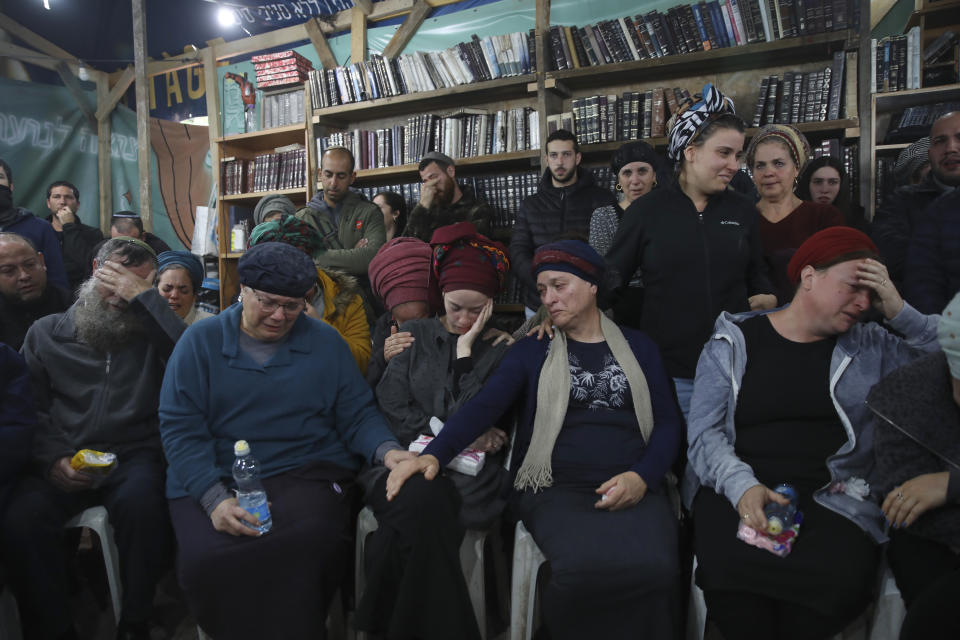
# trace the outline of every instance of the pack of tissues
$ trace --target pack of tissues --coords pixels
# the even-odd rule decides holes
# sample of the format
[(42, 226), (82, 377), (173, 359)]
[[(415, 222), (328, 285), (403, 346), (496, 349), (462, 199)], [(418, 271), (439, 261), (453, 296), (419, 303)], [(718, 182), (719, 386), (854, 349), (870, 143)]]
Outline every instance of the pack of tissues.
[[(460, 452), (447, 466), (448, 469), (462, 473), (466, 475), (475, 476), (482, 470), (485, 462), (486, 453), (479, 450), (468, 448)], [(427, 435), (421, 435), (415, 440), (411, 442), (408, 448), (411, 451), (419, 453), (423, 451), (426, 447), (434, 438)]]

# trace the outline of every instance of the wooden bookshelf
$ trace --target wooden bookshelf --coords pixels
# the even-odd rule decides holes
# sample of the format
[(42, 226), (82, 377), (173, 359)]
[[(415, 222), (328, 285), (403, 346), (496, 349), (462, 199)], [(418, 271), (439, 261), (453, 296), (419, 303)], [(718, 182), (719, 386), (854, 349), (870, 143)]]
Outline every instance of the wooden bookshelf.
[(299, 188), (285, 189), (273, 191), (254, 192), (226, 195), (219, 197), (223, 202), (255, 203), (265, 196), (270, 195), (283, 195), (287, 196), (295, 203), (306, 203), (305, 195), (307, 190), (305, 186)]
[(334, 106), (314, 111), (312, 120), (314, 124), (343, 128), (350, 122), (441, 110), (464, 106), (479, 102), (490, 102), (512, 98), (522, 98), (529, 97), (528, 85), (537, 79), (535, 73), (496, 79), (484, 82), (460, 85), (429, 92), (418, 92), (383, 98)]
[(234, 135), (218, 138), (214, 141), (234, 149), (262, 152), (271, 151), (275, 148), (292, 144), (305, 144), (305, 131), (303, 122), (294, 125)]
[[(456, 167), (458, 175), (474, 175), (485, 172), (509, 170), (520, 170), (529, 169), (534, 162), (538, 161), (540, 153), (538, 149), (532, 149), (489, 155), (455, 159)], [(364, 186), (375, 184), (386, 184), (400, 182), (419, 181), (420, 177), (417, 163), (397, 166), (357, 170), (357, 181)]]
[(790, 38), (767, 42), (716, 49), (642, 60), (547, 72), (547, 78), (556, 80), (569, 89), (589, 88), (614, 84), (628, 84), (642, 78), (643, 82), (671, 79), (679, 75), (704, 74), (760, 69), (778, 64), (778, 59), (789, 58), (791, 64), (825, 60), (835, 51), (846, 47), (856, 35), (854, 31), (846, 30), (815, 35)]

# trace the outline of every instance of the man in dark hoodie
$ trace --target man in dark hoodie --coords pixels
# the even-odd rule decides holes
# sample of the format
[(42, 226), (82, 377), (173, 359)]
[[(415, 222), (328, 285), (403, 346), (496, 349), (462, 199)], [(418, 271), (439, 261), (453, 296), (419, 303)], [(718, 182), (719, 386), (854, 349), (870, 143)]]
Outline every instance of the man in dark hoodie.
[(591, 215), (596, 208), (617, 203), (612, 193), (596, 185), (590, 170), (580, 170), (581, 155), (576, 137), (569, 131), (561, 129), (551, 133), (546, 142), (545, 163), (547, 167), (541, 179), (539, 192), (523, 200), (518, 210), (509, 249), (513, 265), (512, 271), (523, 286), (523, 303), (533, 311), (541, 305), (531, 267), (533, 254), (539, 246), (555, 240), (559, 235), (573, 232), (588, 235)]
[(13, 206), (12, 197), (14, 186), (12, 169), (4, 160), (0, 158), (0, 232), (11, 232), (27, 238), (38, 251), (43, 254), (48, 280), (54, 284), (65, 288), (69, 286), (57, 236), (50, 224), (36, 217), (28, 210)]
[(67, 181), (57, 181), (48, 186), (46, 204), (51, 214), (46, 218), (56, 233), (59, 241), (70, 289), (74, 290), (91, 275), (93, 258), (98, 245), (104, 238), (100, 229), (83, 224), (77, 214), (79, 206), (79, 189)]

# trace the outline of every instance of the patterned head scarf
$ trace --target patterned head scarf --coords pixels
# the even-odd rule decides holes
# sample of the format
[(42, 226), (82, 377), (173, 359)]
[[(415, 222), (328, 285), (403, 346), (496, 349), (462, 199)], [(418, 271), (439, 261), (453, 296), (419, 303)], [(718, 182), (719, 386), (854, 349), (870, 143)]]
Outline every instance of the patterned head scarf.
[(930, 138), (927, 136), (915, 142), (901, 151), (897, 158), (894, 168), (894, 174), (897, 185), (904, 185), (909, 184), (914, 174), (925, 164), (929, 162), (929, 156)]
[(430, 245), (433, 249), (433, 258), (432, 267), (441, 291), (468, 289), (493, 297), (502, 289), (506, 273), (510, 267), (510, 258), (505, 246), (476, 232), (475, 226), (469, 222), (463, 222), (438, 228), (433, 234)]
[(943, 311), (938, 324), (938, 340), (946, 357), (952, 378), (960, 379), (960, 293), (958, 293)]
[(293, 246), (311, 256), (325, 249), (322, 237), (319, 232), (306, 222), (291, 215), (286, 215), (279, 219), (257, 225), (252, 231), (248, 243), (248, 248), (264, 242), (282, 242)]
[(784, 124), (768, 124), (761, 128), (751, 141), (747, 148), (746, 157), (749, 165), (753, 164), (757, 147), (761, 144), (773, 140), (777, 140), (786, 146), (797, 168), (798, 172), (802, 172), (811, 154), (810, 146), (805, 136), (793, 126)]
[(157, 256), (158, 264), (158, 275), (162, 273), (169, 268), (176, 266), (183, 267), (187, 272), (189, 276), (193, 287), (194, 293), (197, 293), (201, 287), (205, 272), (202, 263), (198, 257), (188, 251), (166, 251), (161, 253)]
[(725, 113), (735, 114), (735, 108), (732, 99), (724, 95), (710, 83), (706, 83), (698, 100), (676, 115), (670, 131), (668, 149), (668, 157), (675, 161), (679, 160), (683, 151), (714, 118)]

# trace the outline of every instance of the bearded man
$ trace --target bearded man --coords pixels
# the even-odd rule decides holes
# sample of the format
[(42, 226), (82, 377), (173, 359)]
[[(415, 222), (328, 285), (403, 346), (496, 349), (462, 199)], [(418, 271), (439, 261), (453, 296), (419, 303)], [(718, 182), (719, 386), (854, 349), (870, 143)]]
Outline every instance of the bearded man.
[[(25, 338), (23, 350), (36, 403), (38, 423), (32, 449), (33, 470), (14, 489), (3, 523), (3, 552), (18, 601), (26, 638), (76, 638), (69, 613), (63, 523), (84, 509), (101, 503), (108, 510), (119, 553), (123, 598), (117, 638), (149, 638), (149, 620), (156, 582), (169, 565), (172, 537), (164, 492), (164, 473), (157, 419), (158, 400), (165, 362), (185, 326), (152, 285), (157, 269), (156, 256), (147, 244), (123, 236), (105, 242), (92, 263), (93, 275), (80, 286), (78, 301), (65, 312), (44, 317), (33, 324)], [(70, 460), (81, 448), (115, 453), (119, 464), (105, 476), (74, 469)]]
[(422, 158), (418, 167), (421, 179), (420, 200), (411, 212), (403, 235), (418, 238), (428, 243), (437, 228), (465, 221), (473, 223), (479, 233), (487, 236), (491, 235), (495, 212), (488, 204), (476, 198), (472, 189), (468, 186), (458, 184), (456, 180), (456, 168), (454, 160), (441, 152), (427, 152)]

